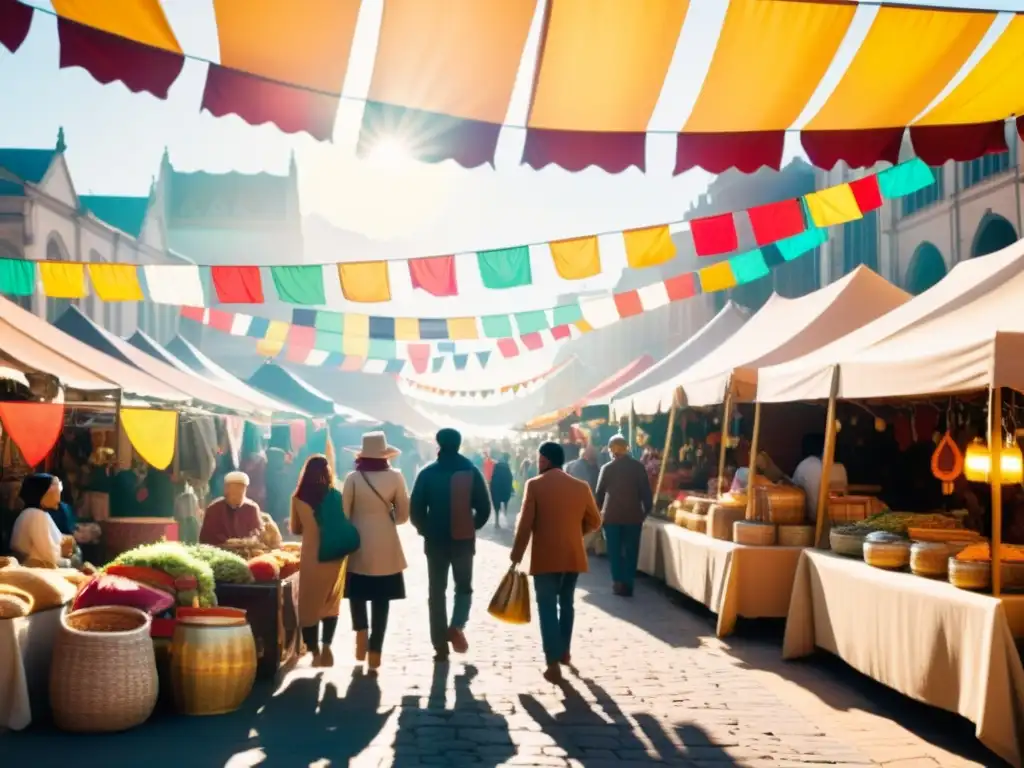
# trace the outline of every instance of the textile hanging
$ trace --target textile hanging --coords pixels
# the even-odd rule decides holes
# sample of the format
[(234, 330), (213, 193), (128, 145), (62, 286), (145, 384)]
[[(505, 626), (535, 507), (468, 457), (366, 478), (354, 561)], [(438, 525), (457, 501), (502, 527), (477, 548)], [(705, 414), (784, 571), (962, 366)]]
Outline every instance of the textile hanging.
[(522, 312), (513, 314), (519, 335), (538, 332), (549, 328), (546, 311), (540, 310), (536, 311)]
[(623, 236), (628, 266), (637, 269), (660, 265), (676, 257), (676, 246), (672, 239), (668, 225), (661, 226), (623, 231)]
[(497, 351), (506, 359), (517, 357), (519, 355), (520, 351), (515, 339), (509, 338), (499, 339), (497, 343)]
[(56, 445), (63, 429), (64, 421), (64, 403), (6, 402), (1, 402), (0, 407), (0, 420), (4, 431), (19, 449), (25, 461), (30, 467), (34, 467), (44, 460)]
[(89, 263), (87, 267), (88, 273), (94, 289), (99, 298), (104, 301), (141, 301), (144, 297), (138, 276), (138, 270), (134, 265), (124, 264), (113, 264)]
[(271, 274), (278, 297), (284, 302), (302, 305), (325, 305), (325, 290), (323, 278), (323, 269), (320, 265), (310, 266), (277, 266), (271, 267)]
[(135, 408), (120, 408), (120, 424), (136, 452), (150, 465), (159, 470), (165, 470), (171, 465), (175, 453), (177, 437), (178, 415), (175, 411)]
[(809, 194), (804, 197), (811, 219), (817, 227), (826, 227), (841, 224), (858, 219), (863, 216), (849, 183), (836, 186)]
[(339, 264), (338, 269), (342, 292), (345, 298), (351, 301), (363, 303), (385, 302), (391, 300), (391, 295), (388, 268), (388, 262), (356, 262)]
[(448, 255), (408, 260), (408, 265), (413, 288), (421, 289), (434, 296), (441, 297), (456, 296), (458, 292), (454, 255)]
[(761, 250), (754, 250), (732, 258), (729, 262), (736, 284), (740, 285), (755, 281), (770, 274), (770, 268)]
[[(29, 260), (13, 259), (1, 259), (0, 264), (0, 294), (15, 296), (31, 296), (35, 293), (36, 279), (35, 263)], [(0, 22), (2, 22), (2, 15), (0, 15)]]
[(210, 270), (214, 290), (218, 301), (225, 304), (240, 303), (264, 303), (264, 297), (259, 266), (212, 266)]
[(479, 338), (479, 333), (476, 318), (470, 317), (464, 317), (460, 318), (448, 318), (448, 328), (449, 338), (453, 340), (474, 340)]
[(791, 199), (752, 208), (747, 211), (751, 224), (755, 240), (758, 245), (763, 245), (787, 238), (803, 232), (806, 227), (802, 203), (796, 199)]
[(564, 279), (571, 280), (577, 280), (592, 277), (601, 272), (601, 265), (598, 238), (594, 236), (550, 242), (550, 250), (557, 273)]
[(870, 175), (849, 183), (850, 188), (857, 203), (859, 210), (864, 214), (882, 207), (882, 199), (877, 175)]
[(280, 321), (269, 321), (264, 337), (257, 344), (257, 353), (263, 356), (270, 357), (277, 355), (283, 349), (285, 341), (288, 335), (289, 327), (287, 323)]
[(530, 260), (530, 253), (528, 245), (478, 252), (478, 263), (482, 282), (485, 288), (494, 289), (505, 289), (528, 285), (532, 284), (532, 276)]
[(81, 298), (86, 295), (84, 265), (80, 263), (62, 262), (38, 262), (44, 295), (49, 298), (70, 299)]
[(148, 299), (154, 302), (165, 304), (177, 304), (200, 307), (206, 304), (204, 287), (199, 269), (189, 265), (147, 265), (142, 268), (146, 284)]
[(713, 256), (728, 253), (738, 248), (738, 237), (732, 212), (719, 215), (690, 220), (690, 228), (695, 249), (698, 256)]
[(724, 290), (734, 287), (738, 283), (728, 260), (700, 269), (698, 273), (702, 292), (707, 293)]
[(935, 177), (931, 169), (920, 159), (916, 158), (908, 162), (897, 165), (878, 173), (878, 183), (882, 197), (886, 199), (892, 199), (905, 196), (935, 183)]
[(34, 9), (16, 0), (0, 0), (0, 45), (6, 48), (11, 53), (17, 52), (29, 33), (33, 17)]

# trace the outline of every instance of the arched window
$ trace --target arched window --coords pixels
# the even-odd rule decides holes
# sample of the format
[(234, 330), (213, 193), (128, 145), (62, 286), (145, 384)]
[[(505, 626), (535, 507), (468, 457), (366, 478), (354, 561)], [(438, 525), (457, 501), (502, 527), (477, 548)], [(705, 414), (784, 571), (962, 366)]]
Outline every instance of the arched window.
[(989, 212), (982, 218), (972, 244), (971, 256), (976, 257), (991, 254), (1003, 249), (1016, 242), (1018, 238), (1016, 231), (1011, 223), (1000, 215)]
[(914, 295), (922, 293), (940, 281), (947, 274), (946, 265), (942, 255), (936, 246), (929, 242), (923, 242), (915, 250), (909, 264), (905, 280), (905, 286), (907, 291)]
[[(61, 237), (58, 233), (52, 232), (47, 240), (46, 261), (72, 261)], [(70, 306), (79, 304), (79, 300), (46, 298), (45, 301), (47, 321), (53, 322), (59, 318)]]

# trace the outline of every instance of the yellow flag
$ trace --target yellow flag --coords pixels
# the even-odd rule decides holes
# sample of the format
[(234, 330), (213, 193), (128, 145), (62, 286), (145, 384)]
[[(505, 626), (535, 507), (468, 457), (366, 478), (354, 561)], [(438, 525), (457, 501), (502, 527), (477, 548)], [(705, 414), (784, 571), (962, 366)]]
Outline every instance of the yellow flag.
[(368, 337), (358, 337), (346, 335), (342, 337), (342, 351), (345, 355), (365, 358), (368, 357), (370, 340)]
[(729, 261), (723, 261), (713, 265), (700, 269), (698, 273), (700, 281), (702, 293), (707, 293), (724, 290), (734, 287), (737, 283)]
[(598, 237), (592, 236), (551, 242), (549, 246), (556, 270), (563, 279), (570, 280), (577, 280), (595, 276), (601, 272)]
[(69, 299), (85, 297), (85, 281), (84, 264), (80, 263), (39, 261), (40, 276), (45, 296), (49, 298)]
[(852, 190), (849, 184), (842, 184), (809, 194), (804, 197), (811, 217), (815, 225), (819, 227), (831, 226), (859, 219), (863, 216)]
[(447, 321), (449, 339), (454, 340), (474, 340), (479, 338), (479, 334), (476, 317), (464, 317), (462, 318), (449, 318)]
[(134, 408), (122, 408), (120, 412), (121, 426), (135, 450), (145, 461), (156, 469), (163, 470), (170, 466), (175, 453), (177, 433), (178, 414), (174, 411)]
[(271, 320), (263, 338), (258, 341), (256, 347), (258, 354), (265, 357), (273, 357), (279, 354), (284, 347), (289, 331), (289, 324), (282, 321)]
[(629, 268), (643, 268), (663, 264), (676, 256), (676, 248), (667, 225), (623, 231), (623, 236), (627, 258)]
[(90, 279), (97, 295), (104, 301), (142, 301), (144, 297), (138, 277), (137, 266), (129, 264), (116, 264), (90, 263), (87, 267)]
[(391, 297), (389, 280), (388, 263), (383, 260), (373, 262), (364, 262), (342, 263), (338, 265), (340, 282), (344, 297), (350, 301), (368, 303), (389, 301)]
[(400, 317), (395, 319), (395, 339), (399, 341), (416, 341), (420, 339), (420, 335), (419, 322), (417, 318)]
[(593, 326), (585, 319), (580, 319), (574, 323), (579, 332), (584, 334), (590, 332), (594, 330)]

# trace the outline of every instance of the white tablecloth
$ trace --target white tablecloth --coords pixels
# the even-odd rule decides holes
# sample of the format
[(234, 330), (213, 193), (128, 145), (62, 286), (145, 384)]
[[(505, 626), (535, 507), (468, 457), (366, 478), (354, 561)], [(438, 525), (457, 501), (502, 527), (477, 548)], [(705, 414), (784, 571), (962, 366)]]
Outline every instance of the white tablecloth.
[(975, 723), (978, 739), (1013, 765), (1020, 767), (1024, 734), (1024, 671), (1007, 618), (1006, 604), (1019, 608), (1020, 601), (1011, 597), (1007, 601), (958, 589), (946, 582), (875, 569), (861, 561), (820, 551), (806, 550), (798, 563), (782, 653), (787, 660), (808, 655), (818, 647), (833, 653), (860, 672), (912, 698), (960, 715)]
[(0, 620), (0, 729), (22, 730), (30, 725), (34, 716), (38, 717), (47, 711), (49, 700), (49, 676), (53, 646), (59, 625), (62, 608), (55, 608), (21, 618)]

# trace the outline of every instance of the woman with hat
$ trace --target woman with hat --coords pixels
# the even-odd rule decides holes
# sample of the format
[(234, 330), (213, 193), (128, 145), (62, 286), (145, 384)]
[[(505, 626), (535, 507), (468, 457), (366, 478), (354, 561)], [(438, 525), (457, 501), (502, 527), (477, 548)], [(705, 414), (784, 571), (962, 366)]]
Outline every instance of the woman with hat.
[(344, 595), (349, 599), (353, 630), (356, 634), (355, 654), (358, 661), (366, 660), (371, 671), (379, 668), (391, 601), (405, 599), (404, 571), (407, 565), (396, 526), (408, 522), (410, 510), (408, 492), (401, 472), (391, 467), (390, 460), (402, 453), (389, 444), (384, 433), (378, 431), (364, 434), (361, 447), (347, 449), (356, 453), (355, 470), (345, 478), (343, 490), (344, 511), (360, 534), (360, 548), (349, 557)]

